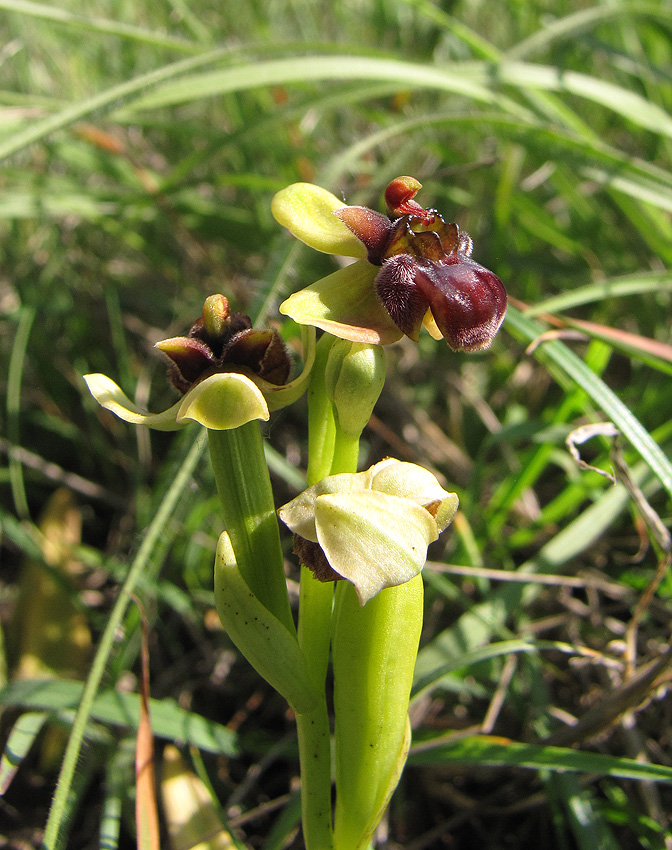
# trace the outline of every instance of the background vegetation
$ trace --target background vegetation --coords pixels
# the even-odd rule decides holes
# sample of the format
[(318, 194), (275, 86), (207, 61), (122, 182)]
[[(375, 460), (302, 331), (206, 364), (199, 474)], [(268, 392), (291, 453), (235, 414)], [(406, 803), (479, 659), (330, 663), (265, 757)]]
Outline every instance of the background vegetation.
[[(398, 174), (413, 174), (425, 185), (418, 199), (472, 234), (476, 258), (503, 278), (513, 303), (491, 351), (463, 357), (428, 338), (388, 349), (389, 380), (367, 431), (363, 467), (389, 454), (427, 465), (460, 494), (461, 512), (426, 568), (427, 609), (413, 705), (414, 751), (379, 838), (383, 846), (407, 848), (672, 848), (672, 745), (669, 698), (670, 638), (669, 510), (672, 491), (672, 358), (670, 320), (672, 241), (672, 3), (644, 2), (357, 0), (93, 2), (0, 0), (0, 448), (1, 600), (5, 759), (1, 765), (0, 842), (5, 846), (38, 846), (94, 649), (100, 650), (68, 755), (70, 771), (48, 826), (49, 847), (132, 846), (134, 832), (132, 763), (136, 724), (141, 617), (120, 590), (131, 570), (150, 628), (152, 718), (158, 749), (173, 741), (219, 802), (223, 846), (300, 847), (295, 740), (286, 707), (252, 672), (219, 629), (213, 608), (211, 560), (222, 523), (197, 428), (171, 435), (141, 433), (97, 408), (83, 386), (82, 373), (105, 371), (139, 402), (159, 411), (173, 399), (152, 343), (187, 329), (208, 293), (222, 292), (257, 322), (275, 322), (280, 298), (334, 269), (333, 260), (292, 242), (270, 216), (271, 194), (294, 180), (313, 180), (352, 202), (380, 208), (384, 185)], [(305, 462), (305, 411), (301, 405), (273, 416), (268, 434), (278, 505), (300, 490)], [(578, 465), (565, 440), (579, 425), (613, 423), (576, 446), (582, 457), (620, 482)]]

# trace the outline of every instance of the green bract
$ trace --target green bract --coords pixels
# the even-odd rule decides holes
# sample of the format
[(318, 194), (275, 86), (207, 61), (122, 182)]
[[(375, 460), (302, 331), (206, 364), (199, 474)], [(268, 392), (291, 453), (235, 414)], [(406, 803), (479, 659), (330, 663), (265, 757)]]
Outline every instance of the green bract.
[(335, 339), (330, 349), (325, 369), (325, 390), (333, 407), (338, 426), (343, 433), (354, 438), (358, 438), (367, 424), (384, 385), (386, 368), (384, 351), (380, 346)]
[(432, 474), (413, 464), (387, 459), (360, 473), (345, 473), (327, 477), (305, 491), (278, 511), (280, 517), (296, 535), (319, 546), (332, 569), (354, 585), (362, 605), (384, 588), (398, 585), (408, 581), (420, 572), (425, 563), (427, 547), (452, 520), (458, 505), (457, 496), (444, 490)]

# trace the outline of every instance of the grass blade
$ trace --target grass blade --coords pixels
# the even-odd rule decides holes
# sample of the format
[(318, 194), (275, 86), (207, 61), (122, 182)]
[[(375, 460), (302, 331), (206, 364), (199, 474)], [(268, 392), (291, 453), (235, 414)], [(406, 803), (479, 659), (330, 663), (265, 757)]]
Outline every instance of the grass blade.
[(220, 48), (192, 58), (184, 59), (116, 85), (90, 97), (76, 102), (55, 114), (42, 119), (0, 141), (0, 161), (42, 140), (54, 132), (69, 126), (93, 113), (110, 109), (124, 99), (200, 67), (213, 63), (231, 53), (230, 48)]
[(180, 498), (187, 489), (187, 484), (205, 447), (205, 434), (199, 434), (162, 501), (133, 562), (115, 605), (110, 615), (100, 642), (85, 686), (66, 749), (56, 790), (45, 829), (43, 844), (47, 850), (56, 850), (63, 846), (61, 830), (69, 815), (70, 793), (82, 744), (92, 705), (113, 648), (116, 631), (120, 626), (131, 598), (131, 594), (165, 525), (169, 520)]
[(188, 53), (200, 53), (202, 49), (199, 45), (182, 38), (171, 36), (158, 31), (97, 17), (86, 17), (56, 6), (50, 6), (30, 0), (0, 0), (0, 10), (31, 17), (103, 35), (113, 35), (157, 47), (177, 50)]
[(492, 736), (474, 736), (453, 742), (444, 740), (440, 737), (425, 741), (412, 747), (409, 763), (418, 764), (444, 764), (455, 763), (485, 766), (512, 766), (529, 769), (540, 769), (592, 774), (638, 780), (672, 783), (672, 767), (561, 747), (546, 746), (522, 743)]
[[(556, 340), (544, 344), (535, 350), (535, 357), (551, 360), (566, 375), (585, 390), (595, 403), (631, 443), (658, 477), (666, 490), (672, 497), (672, 465), (660, 447), (628, 408), (587, 365), (563, 343)], [(507, 324), (531, 342), (544, 332), (543, 328), (535, 322), (529, 319), (517, 308), (510, 306), (507, 315)]]
[(28, 712), (21, 715), (13, 725), (7, 739), (0, 763), (0, 796), (4, 795), (21, 763), (29, 751), (42, 728), (49, 715), (45, 712)]

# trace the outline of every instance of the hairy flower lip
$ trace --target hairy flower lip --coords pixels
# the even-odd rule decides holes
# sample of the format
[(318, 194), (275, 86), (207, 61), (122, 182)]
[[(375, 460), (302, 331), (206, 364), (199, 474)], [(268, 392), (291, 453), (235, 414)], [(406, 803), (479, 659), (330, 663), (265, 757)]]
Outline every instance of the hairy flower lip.
[[(505, 317), (507, 300), (505, 288), (497, 275), (471, 258), (472, 240), (457, 224), (447, 222), (434, 210), (424, 208), (412, 200), (420, 185), (414, 177), (400, 177), (390, 184), (386, 193), (387, 213), (400, 216), (391, 221), (380, 213), (361, 206), (342, 206), (335, 196), (311, 184), (293, 184), (274, 197), (273, 212), (276, 218), (304, 242), (325, 252), (342, 243), (342, 230), (334, 229), (329, 217), (348, 228), (366, 252), (367, 260), (358, 262), (322, 279), (289, 297), (280, 307), (280, 312), (290, 316), (299, 323), (313, 325), (346, 340), (386, 345), (396, 342), (405, 334), (417, 342), (423, 325), (438, 340), (442, 335), (450, 347), (458, 351), (480, 351), (490, 346)], [(310, 219), (311, 210), (319, 209), (316, 219)]]

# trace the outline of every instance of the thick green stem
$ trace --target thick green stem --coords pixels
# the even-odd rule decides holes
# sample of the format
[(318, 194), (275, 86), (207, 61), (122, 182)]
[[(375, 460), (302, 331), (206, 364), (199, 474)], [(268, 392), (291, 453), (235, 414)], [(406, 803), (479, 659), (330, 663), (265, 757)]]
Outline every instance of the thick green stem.
[(301, 772), (301, 797), (303, 834), (306, 850), (331, 850), (333, 843), (331, 799), (331, 760), (330, 731), (324, 684), (322, 679), (319, 702), (314, 710), (296, 716)]
[(268, 468), (264, 455), (262, 439), (257, 421), (252, 421), (238, 428), (218, 431), (208, 430), (211, 460), (226, 526), (240, 571), (251, 590), (261, 603), (279, 619), (291, 633), (296, 633), (288, 598), (278, 526)]
[(419, 575), (400, 586), (386, 588), (361, 608), (353, 586), (341, 581), (336, 594), (333, 643), (336, 774), (337, 796), (335, 822), (335, 847), (339, 850), (364, 850), (368, 845), (398, 781), (406, 759), (410, 738), (407, 711), (423, 616), (423, 579)]
[[(327, 850), (333, 846), (331, 802), (331, 758), (329, 721), (325, 693), (325, 682), (328, 663), (333, 599), (333, 585), (321, 583), (315, 580), (310, 570), (301, 566), (298, 637), (315, 689), (321, 696), (320, 703), (314, 711), (296, 716), (302, 783), (302, 816), (304, 839), (307, 850)], [(330, 473), (334, 451), (335, 425), (332, 408), (325, 391), (324, 373), (326, 361), (333, 339), (325, 334), (317, 345), (316, 360), (308, 393), (309, 415), (309, 435), (308, 484), (311, 485)]]
[[(360, 435), (384, 382), (384, 358), (381, 352), (372, 350), (358, 359), (363, 362), (344, 362), (353, 349), (326, 334), (319, 341), (308, 395), (309, 409), (309, 446), (308, 485), (313, 484), (331, 474), (357, 472)], [(297, 721), (302, 781), (302, 808), (304, 839), (307, 850), (326, 850), (333, 847), (331, 804), (331, 758), (328, 714), (326, 700), (310, 714), (297, 715)], [(302, 567), (298, 637), (316, 691), (323, 695), (328, 664), (333, 607), (333, 584), (316, 582), (308, 568)], [(340, 417), (334, 415), (334, 405), (340, 403), (349, 409), (340, 411)], [(341, 418), (345, 418), (348, 428), (343, 428)]]

